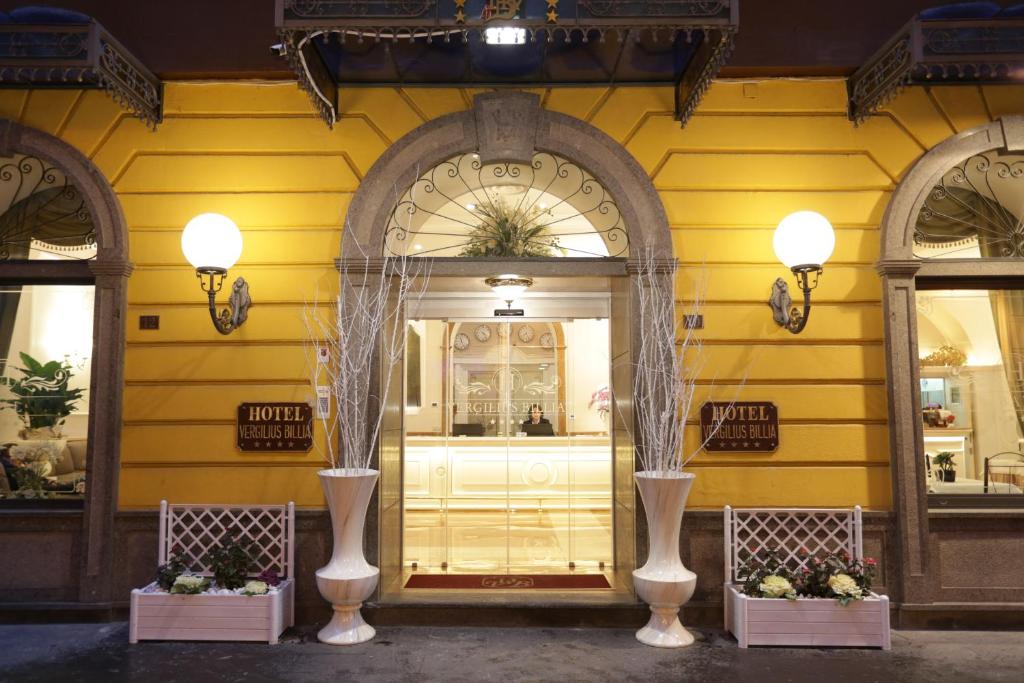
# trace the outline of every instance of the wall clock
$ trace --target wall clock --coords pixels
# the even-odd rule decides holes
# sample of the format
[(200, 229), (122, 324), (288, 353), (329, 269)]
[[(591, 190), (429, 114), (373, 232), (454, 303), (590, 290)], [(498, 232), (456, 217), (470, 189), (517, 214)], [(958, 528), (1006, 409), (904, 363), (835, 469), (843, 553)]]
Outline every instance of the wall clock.
[(474, 333), (475, 338), (480, 342), (483, 343), (487, 342), (491, 337), (492, 332), (488, 325), (480, 325), (475, 328)]
[(469, 347), (470, 343), (470, 339), (468, 335), (460, 332), (455, 336), (453, 344), (454, 348), (459, 351), (462, 351)]
[(522, 342), (527, 343), (531, 342), (534, 338), (535, 334), (532, 326), (528, 325), (524, 325), (519, 328), (517, 334), (518, 337)]

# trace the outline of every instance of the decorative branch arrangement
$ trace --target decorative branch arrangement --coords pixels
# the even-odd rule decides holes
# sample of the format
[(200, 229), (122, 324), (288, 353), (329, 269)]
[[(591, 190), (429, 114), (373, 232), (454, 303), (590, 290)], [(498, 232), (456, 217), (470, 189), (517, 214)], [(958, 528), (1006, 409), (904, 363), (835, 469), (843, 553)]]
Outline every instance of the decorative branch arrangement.
[[(325, 314), (314, 304), (307, 305), (304, 315), (308, 339), (307, 352), (313, 390), (326, 393), (330, 406), (316, 411), (325, 431), (326, 459), (335, 470), (370, 470), (374, 447), (379, 437), (390, 392), (401, 388), (392, 387), (393, 370), (402, 362), (406, 346), (405, 316), (408, 304), (421, 299), (429, 280), (430, 260), (402, 255), (373, 258), (351, 237), (359, 257), (340, 262), (339, 294), (334, 315)], [(373, 393), (373, 382), (379, 371), (378, 393)], [(349, 238), (350, 230), (346, 229), (344, 240)]]
[(504, 258), (545, 257), (555, 256), (557, 251), (565, 255), (565, 250), (560, 247), (557, 237), (552, 235), (549, 226), (543, 223), (545, 212), (537, 206), (524, 206), (522, 200), (514, 205), (495, 195), (476, 206), (472, 212), (481, 222), (469, 232), (468, 243), (458, 255), (465, 257), (493, 257)]
[(699, 378), (706, 362), (702, 341), (695, 327), (682, 324), (685, 319), (699, 315), (703, 308), (705, 285), (702, 281), (695, 286), (687, 315), (676, 318), (676, 280), (679, 266), (675, 259), (658, 259), (652, 247), (645, 247), (637, 256), (634, 300), (639, 329), (643, 330), (634, 353), (633, 404), (637, 433), (634, 437), (643, 470), (651, 472), (676, 472), (682, 470), (714, 437), (721, 427), (726, 411), (711, 426), (696, 449), (686, 454), (685, 430), (688, 419), (695, 411), (694, 401)]

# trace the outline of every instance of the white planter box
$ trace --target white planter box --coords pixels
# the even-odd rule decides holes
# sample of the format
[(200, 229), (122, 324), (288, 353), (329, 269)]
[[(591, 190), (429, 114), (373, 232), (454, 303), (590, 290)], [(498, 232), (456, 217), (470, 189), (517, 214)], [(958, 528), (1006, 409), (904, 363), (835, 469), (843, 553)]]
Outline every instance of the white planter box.
[(253, 572), (274, 571), (282, 579), (277, 591), (260, 596), (200, 594), (196, 595), (173, 594), (152, 591), (155, 582), (143, 589), (131, 590), (129, 641), (153, 640), (260, 641), (276, 644), (285, 629), (294, 625), (294, 504), (254, 506), (224, 505), (173, 505), (161, 501), (158, 564), (165, 564), (177, 548), (188, 557), (193, 572), (209, 577), (211, 572), (205, 561), (208, 552), (227, 530), (236, 530), (240, 539), (249, 541), (254, 563)]
[(747, 577), (741, 575), (744, 562), (757, 548), (774, 547), (781, 553), (784, 564), (794, 571), (807, 567), (809, 560), (820, 553), (842, 549), (852, 557), (863, 560), (862, 514), (859, 506), (852, 509), (787, 508), (736, 509), (726, 506), (724, 510), (725, 534), (725, 566), (726, 582), (724, 588), (725, 628), (736, 637), (741, 649), (753, 645), (842, 647), (877, 647), (887, 650), (891, 647), (888, 597), (870, 593), (868, 597), (841, 606), (836, 599), (814, 598), (782, 599), (752, 598), (741, 593), (739, 587)]
[(891, 647), (888, 597), (872, 594), (864, 599), (843, 606), (833, 599), (798, 598), (794, 601), (783, 599), (751, 598), (742, 593), (732, 584), (725, 586), (725, 605), (726, 629), (736, 637), (741, 649), (753, 645), (846, 647), (877, 647), (887, 650)]
[(181, 595), (135, 589), (131, 594), (130, 643), (142, 640), (264, 641), (276, 645), (282, 632), (294, 623), (294, 581), (288, 579), (282, 581), (276, 593), (259, 596), (229, 595)]

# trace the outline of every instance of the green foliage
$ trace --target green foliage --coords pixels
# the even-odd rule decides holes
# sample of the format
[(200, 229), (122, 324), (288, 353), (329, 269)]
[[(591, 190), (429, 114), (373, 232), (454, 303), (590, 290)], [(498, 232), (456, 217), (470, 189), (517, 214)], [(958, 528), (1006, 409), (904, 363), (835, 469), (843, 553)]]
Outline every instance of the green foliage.
[(34, 429), (59, 426), (75, 407), (75, 402), (82, 398), (82, 389), (68, 389), (69, 382), (73, 375), (70, 370), (72, 366), (66, 361), (53, 360), (43, 364), (22, 351), (20, 357), (25, 367), (16, 369), (25, 376), (17, 379), (5, 377), (0, 379), (0, 384), (5, 385), (16, 397), (0, 399), (0, 403), (6, 404), (12, 407), (29, 428)]
[(204, 561), (210, 569), (219, 588), (235, 589), (243, 587), (253, 562), (250, 550), (252, 541), (237, 539), (234, 531), (228, 530), (222, 537), (218, 546), (210, 549), (205, 556)]
[[(870, 591), (877, 572), (877, 563), (871, 558), (857, 560), (844, 551), (822, 553), (812, 558), (804, 548), (798, 552), (804, 566), (797, 571), (790, 570), (783, 562), (778, 548), (767, 547), (756, 550), (740, 568), (740, 575), (746, 577), (740, 592), (752, 597), (764, 597), (759, 586), (768, 576), (780, 576), (790, 581), (794, 588), (795, 597), (836, 599), (843, 607), (852, 601), (863, 599)], [(853, 585), (857, 590), (851, 593), (837, 591), (844, 583)]]
[(13, 471), (12, 476), (15, 491), (22, 496), (26, 493), (30, 493), (32, 497), (36, 497), (45, 498), (48, 480), (38, 472), (32, 466), (23, 466), (17, 468)]
[(189, 568), (186, 559), (187, 559), (181, 548), (176, 546), (172, 551), (172, 553), (167, 563), (160, 565), (157, 570), (157, 582), (160, 587), (165, 590), (170, 591), (178, 577), (187, 572)]
[(932, 459), (932, 464), (937, 466), (944, 471), (955, 471), (954, 455), (952, 452), (944, 451), (936, 454)]
[(762, 597), (760, 586), (764, 579), (770, 576), (779, 576), (794, 583), (794, 575), (783, 562), (777, 548), (762, 548), (750, 556), (740, 569), (740, 575), (746, 577), (741, 590), (746, 595), (753, 597)]
[(555, 250), (565, 252), (559, 246), (556, 238), (550, 234), (549, 227), (540, 222), (543, 211), (537, 208), (524, 207), (520, 204), (512, 205), (502, 200), (495, 198), (477, 206), (473, 213), (481, 218), (481, 223), (470, 231), (470, 242), (459, 254), (465, 257), (496, 257), (505, 258), (546, 257), (555, 256)]

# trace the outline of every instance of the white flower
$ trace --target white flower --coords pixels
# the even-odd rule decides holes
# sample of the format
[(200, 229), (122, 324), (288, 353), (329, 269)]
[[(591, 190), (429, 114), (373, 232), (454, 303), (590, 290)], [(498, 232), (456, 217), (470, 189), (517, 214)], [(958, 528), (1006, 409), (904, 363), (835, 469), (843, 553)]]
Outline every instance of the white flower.
[(247, 582), (242, 590), (242, 594), (251, 596), (256, 595), (263, 595), (268, 593), (269, 591), (268, 585), (262, 581), (253, 580)]
[(206, 577), (184, 574), (176, 578), (170, 592), (181, 594), (197, 594), (202, 592), (209, 587), (209, 581)]
[(828, 583), (829, 588), (837, 595), (851, 597), (856, 599), (862, 597), (862, 590), (853, 578), (846, 574), (840, 573), (834, 575), (829, 578)]
[(783, 577), (775, 575), (771, 575), (764, 578), (760, 584), (759, 589), (763, 597), (770, 598), (781, 598), (793, 593), (793, 588), (790, 582)]

